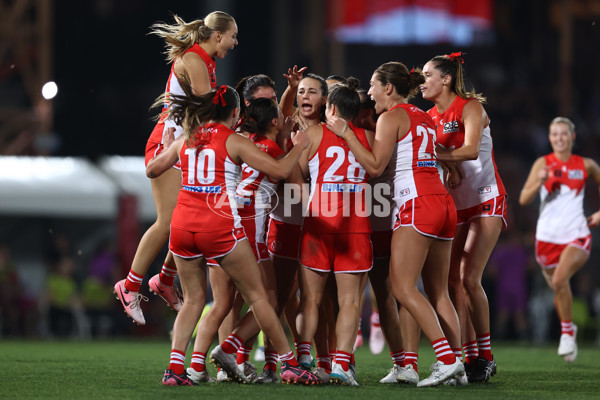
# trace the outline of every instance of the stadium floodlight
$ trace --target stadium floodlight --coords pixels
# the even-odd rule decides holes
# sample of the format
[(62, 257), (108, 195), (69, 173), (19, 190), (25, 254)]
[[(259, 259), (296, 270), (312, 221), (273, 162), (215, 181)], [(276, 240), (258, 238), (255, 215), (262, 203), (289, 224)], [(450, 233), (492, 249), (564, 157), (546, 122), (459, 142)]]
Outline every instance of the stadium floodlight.
[(58, 88), (55, 82), (54, 81), (50, 81), (46, 83), (45, 83), (42, 88), (42, 96), (47, 100), (53, 99), (57, 94), (58, 90)]

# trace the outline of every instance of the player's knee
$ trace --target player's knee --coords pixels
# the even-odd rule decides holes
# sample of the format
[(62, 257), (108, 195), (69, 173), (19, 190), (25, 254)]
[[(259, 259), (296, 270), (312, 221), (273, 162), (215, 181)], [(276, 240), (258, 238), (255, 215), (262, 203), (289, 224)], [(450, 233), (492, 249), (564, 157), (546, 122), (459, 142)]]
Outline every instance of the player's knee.
[(195, 294), (193, 295), (186, 295), (184, 299), (184, 305), (190, 310), (194, 312), (197, 312), (202, 313), (205, 303), (205, 295), (201, 296)]
[(552, 277), (551, 285), (554, 292), (559, 292), (564, 291), (569, 289), (569, 284), (568, 280), (563, 278), (556, 274), (555, 273)]
[(451, 294), (455, 294), (463, 290), (463, 283), (459, 276), (455, 276), (451, 274), (448, 278), (448, 288), (451, 293)]
[(405, 304), (411, 295), (411, 288), (407, 285), (394, 285), (393, 292), (395, 297), (400, 303)]
[(474, 293), (482, 288), (480, 280), (477, 278), (469, 276), (465, 276), (464, 278), (463, 276), (462, 284), (465, 290), (468, 294), (473, 293)]
[(339, 304), (340, 310), (354, 310), (354, 309), (358, 310), (360, 301), (360, 299), (350, 298), (341, 298), (343, 299), (339, 299)]

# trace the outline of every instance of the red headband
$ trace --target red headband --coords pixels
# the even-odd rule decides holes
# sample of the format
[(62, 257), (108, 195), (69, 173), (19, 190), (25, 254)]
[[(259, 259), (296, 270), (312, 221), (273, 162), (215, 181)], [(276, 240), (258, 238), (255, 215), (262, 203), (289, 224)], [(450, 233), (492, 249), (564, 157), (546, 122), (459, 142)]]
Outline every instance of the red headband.
[(446, 56), (451, 60), (449, 61), (454, 61), (456, 58), (462, 65), (464, 62), (464, 61), (462, 57), (460, 57), (467, 53), (460, 52), (457, 52), (449, 54)]
[(224, 98), (224, 94), (225, 94), (227, 90), (227, 86), (223, 85), (217, 89), (217, 90), (214, 96), (213, 101), (214, 104), (219, 104), (219, 102), (221, 106), (225, 106), (226, 102)]

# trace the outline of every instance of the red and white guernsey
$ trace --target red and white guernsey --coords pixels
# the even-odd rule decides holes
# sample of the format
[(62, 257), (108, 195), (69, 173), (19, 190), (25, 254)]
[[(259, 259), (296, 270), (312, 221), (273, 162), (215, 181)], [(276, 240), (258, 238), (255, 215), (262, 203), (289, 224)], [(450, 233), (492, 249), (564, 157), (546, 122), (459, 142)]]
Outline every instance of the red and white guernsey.
[[(454, 200), (457, 210), (463, 210), (483, 203), (498, 196), (507, 194), (496, 167), (493, 152), (493, 146), (489, 123), (483, 130), (478, 158), (474, 160), (463, 161), (458, 164), (462, 175), (462, 179), (460, 184), (456, 189), (448, 188), (449, 192)], [(437, 132), (437, 142), (445, 148), (451, 150), (463, 147), (465, 138), (465, 129), (462, 119), (463, 109), (469, 100), (457, 96), (445, 112), (439, 114), (435, 106), (428, 111), (435, 124)]]
[[(184, 52), (184, 54), (191, 52), (195, 53), (201, 57), (205, 63), (208, 70), (211, 88), (215, 88), (217, 83), (216, 80), (216, 64), (214, 59), (210, 57), (203, 48), (196, 43), (189, 49)], [(148, 141), (162, 143), (162, 137), (164, 129), (167, 128), (174, 127), (175, 129), (174, 137), (177, 138), (183, 133), (183, 128), (175, 123), (175, 121), (170, 118), (163, 120), (161, 116), (161, 119), (153, 131)], [(171, 67), (171, 71), (166, 85), (165, 92), (183, 96), (185, 94), (174, 71), (174, 62)], [(168, 108), (168, 103), (165, 103), (162, 112), (166, 111)]]
[(402, 209), (404, 203), (419, 196), (447, 194), (447, 191), (440, 179), (437, 167), (437, 157), (435, 152), (436, 134), (433, 122), (428, 114), (419, 108), (409, 104), (400, 104), (391, 108), (388, 112), (397, 108), (401, 108), (405, 110), (410, 118), (411, 124), (409, 131), (397, 142), (395, 151), (391, 158), (395, 161), (394, 190), (394, 200), (398, 209)]
[[(237, 187), (236, 194), (236, 199), (238, 206), (238, 213), (242, 219), (242, 223), (246, 229), (247, 234), (254, 233), (253, 241), (257, 243), (265, 243), (266, 237), (266, 220), (271, 208), (271, 198), (275, 193), (277, 189), (277, 182), (271, 182), (266, 174), (251, 167), (244, 163), (242, 166), (242, 179)], [(276, 159), (284, 154), (283, 150), (272, 140), (260, 135), (253, 134), (249, 137), (256, 145), (260, 149)], [(253, 225), (249, 230), (247, 226), (249, 224)]]
[(550, 168), (547, 181), (540, 187), (540, 211), (536, 229), (536, 239), (540, 241), (561, 244), (566, 244), (590, 234), (583, 208), (584, 191), (587, 174), (582, 156), (572, 155), (567, 162), (563, 162), (552, 153), (544, 157), (546, 166)]
[[(308, 163), (311, 180), (308, 210), (303, 222), (303, 230), (309, 229), (313, 232), (330, 233), (371, 233), (370, 221), (368, 216), (370, 212), (366, 203), (367, 173), (355, 158), (344, 139), (337, 136), (322, 123), (323, 136), (318, 149)], [(365, 134), (365, 130), (350, 124), (351, 128), (362, 145), (369, 150), (371, 149)]]
[(181, 151), (180, 156), (182, 175), (182, 187), (179, 193), (177, 203), (172, 216), (171, 226), (192, 232), (207, 232), (229, 230), (241, 228), (240, 217), (235, 206), (235, 192), (241, 177), (241, 167), (230, 158), (226, 148), (226, 142), (229, 136), (236, 133), (221, 124), (208, 124), (204, 127), (209, 134), (208, 142), (196, 148), (191, 148), (184, 144)]

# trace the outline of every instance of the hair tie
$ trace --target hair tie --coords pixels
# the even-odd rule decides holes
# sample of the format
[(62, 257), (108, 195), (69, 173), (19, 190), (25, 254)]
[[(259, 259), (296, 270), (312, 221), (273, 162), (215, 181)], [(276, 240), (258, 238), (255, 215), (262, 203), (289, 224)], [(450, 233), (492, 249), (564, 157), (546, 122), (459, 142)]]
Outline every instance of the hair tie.
[(409, 72), (409, 74), (413, 74), (415, 72), (415, 68), (413, 66)]
[(219, 104), (219, 102), (221, 106), (226, 106), (226, 102), (224, 98), (224, 94), (225, 94), (227, 90), (227, 85), (223, 85), (219, 87), (215, 93), (213, 100), (214, 105), (215, 104)]
[(458, 51), (460, 52), (455, 52), (447, 55), (447, 57), (453, 62), (456, 58), (462, 65), (464, 62), (462, 56), (466, 54), (467, 53), (465, 53)]

